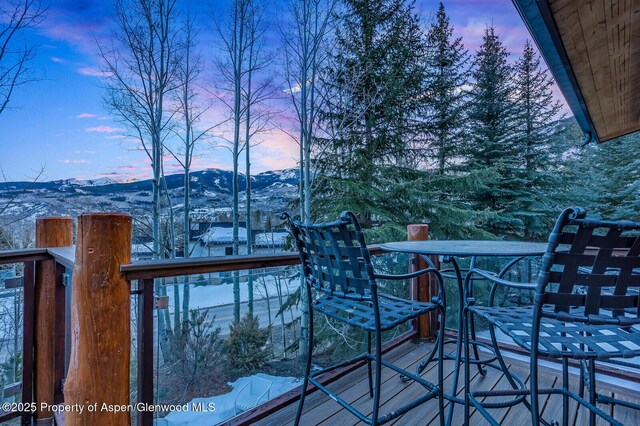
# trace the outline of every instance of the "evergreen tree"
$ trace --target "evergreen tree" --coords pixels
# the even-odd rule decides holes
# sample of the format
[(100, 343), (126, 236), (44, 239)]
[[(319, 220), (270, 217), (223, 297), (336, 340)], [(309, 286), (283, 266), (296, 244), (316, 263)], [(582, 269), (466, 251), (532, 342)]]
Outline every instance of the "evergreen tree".
[(426, 123), (425, 130), (427, 142), (435, 161), (438, 174), (443, 175), (449, 170), (453, 169), (452, 165), (459, 154), (464, 135), (464, 128), (463, 124), (468, 106), (468, 95), (463, 88), (468, 84), (469, 72), (469, 56), (463, 45), (461, 38), (453, 38), (453, 29), (441, 1), (437, 12), (435, 22), (430, 25), (427, 35), (428, 52), (427, 59), (427, 75), (425, 93)]
[(522, 55), (515, 65), (515, 98), (518, 110), (519, 126), (517, 133), (517, 151), (521, 153), (519, 181), (524, 183), (513, 205), (514, 214), (523, 221), (525, 239), (543, 238), (547, 235), (556, 212), (562, 209), (561, 200), (557, 197), (563, 193), (558, 190), (561, 185), (561, 166), (559, 153), (566, 148), (556, 144), (555, 136), (558, 125), (557, 117), (561, 108), (559, 101), (555, 100), (551, 89), (553, 82), (546, 69), (542, 68), (540, 55), (536, 53), (531, 43), (527, 39)]
[(340, 210), (350, 209), (356, 211), (363, 221), (402, 222), (406, 213), (395, 208), (397, 194), (394, 187), (405, 180), (403, 169), (413, 161), (410, 148), (418, 134), (416, 115), (425, 78), (424, 59), (426, 55), (426, 45), (413, 4), (400, 0), (346, 0), (336, 37), (336, 48), (330, 65), (324, 74), (327, 101), (322, 114), (327, 136), (317, 143), (323, 156), (316, 156), (316, 163), (322, 175), (315, 193), (316, 213), (325, 218), (335, 217)]
[(475, 57), (472, 75), (473, 81), (467, 133), (469, 137), (465, 147), (467, 172), (477, 172), (483, 170), (493, 170), (499, 177), (489, 185), (483, 185), (470, 195), (471, 203), (476, 210), (487, 210), (493, 214), (492, 218), (487, 224), (481, 224), (487, 231), (500, 236), (516, 236), (522, 233), (523, 223), (514, 210), (514, 201), (523, 195), (522, 191), (526, 184), (518, 172), (521, 159), (521, 155), (516, 144), (517, 110), (514, 101), (513, 71), (507, 61), (509, 54), (496, 33), (494, 27), (490, 26), (485, 30), (482, 44)]
[(605, 143), (591, 149), (582, 156), (582, 163), (588, 166), (588, 174), (582, 174), (581, 179), (593, 179), (597, 181), (594, 212), (607, 219), (622, 220), (622, 219), (640, 221), (640, 136), (636, 134), (631, 134)]

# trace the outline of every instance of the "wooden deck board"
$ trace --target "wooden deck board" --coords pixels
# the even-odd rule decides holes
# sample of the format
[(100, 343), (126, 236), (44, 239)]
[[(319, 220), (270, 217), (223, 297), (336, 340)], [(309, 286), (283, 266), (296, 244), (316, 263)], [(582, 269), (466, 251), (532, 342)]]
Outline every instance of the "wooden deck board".
[[(347, 401), (362, 397), (367, 391), (367, 382), (366, 367), (353, 372), (328, 385), (328, 388), (338, 394)], [(341, 406), (330, 399), (321, 392), (317, 391), (312, 393), (305, 398), (305, 414), (312, 418), (319, 416), (327, 418), (343, 409)], [(263, 420), (260, 424), (278, 426), (288, 424), (293, 424), (297, 408), (297, 400), (296, 403), (292, 404)], [(401, 346), (390, 351), (385, 357), (389, 361), (400, 365), (404, 362), (417, 362), (418, 354), (408, 351), (406, 347)], [(383, 370), (383, 374), (391, 374)]]
[[(323, 425), (327, 426), (360, 425), (357, 418), (321, 392), (317, 391), (306, 397), (301, 425)], [(330, 389), (367, 415), (371, 413), (371, 399), (368, 392), (366, 365), (328, 385)], [(402, 382), (397, 374), (389, 369), (383, 367), (382, 380), (381, 415), (398, 407), (422, 393), (423, 389), (419, 384)], [(386, 359), (401, 367), (412, 371), (425, 356), (429, 348), (428, 344), (418, 344), (407, 342), (386, 355)], [(438, 401), (434, 399), (423, 404), (401, 417), (391, 422), (392, 425), (412, 426), (425, 425), (439, 425)], [(498, 370), (488, 369), (486, 377), (479, 377), (476, 368), (471, 368), (472, 386), (476, 389), (502, 390), (511, 388), (508, 381)], [(510, 424), (523, 425), (530, 424), (530, 413), (522, 403), (510, 408), (488, 410), (500, 424)], [(292, 425), (295, 417), (298, 402), (296, 402), (254, 424), (274, 426)], [(562, 407), (562, 396), (540, 396), (540, 404), (544, 419), (561, 419)], [(640, 399), (640, 393), (631, 393), (626, 389), (604, 383), (600, 383), (598, 391), (637, 403)], [(553, 387), (561, 383), (560, 370), (541, 367), (539, 381), (540, 387)], [(626, 424), (640, 424), (640, 412), (617, 406), (613, 412), (614, 417)], [(528, 362), (506, 358), (509, 369), (529, 383), (529, 371)], [(585, 424), (588, 414), (584, 409), (577, 410), (577, 404), (571, 404), (569, 425)], [(450, 392), (453, 379), (453, 361), (444, 361), (445, 389)], [(488, 424), (479, 412), (471, 407), (471, 425), (483, 425)], [(452, 424), (462, 424), (464, 414), (462, 405), (456, 404)], [(436, 382), (437, 373), (434, 362), (422, 375), (425, 379)], [(577, 386), (578, 377), (572, 375), (570, 379), (573, 386)], [(600, 405), (604, 411), (610, 413), (612, 408), (606, 405)], [(445, 401), (445, 412), (448, 412), (449, 401)], [(459, 384), (463, 384), (462, 373)], [(463, 394), (459, 389), (458, 396)]]
[[(383, 368), (382, 377), (382, 385), (381, 406), (387, 401), (393, 398), (406, 384), (401, 381), (397, 373), (387, 368)], [(368, 384), (366, 378), (366, 368), (361, 371), (365, 379), (362, 384), (362, 389), (360, 393), (349, 401), (354, 407), (367, 415), (371, 412), (371, 399), (368, 392)], [(407, 354), (407, 356), (401, 358), (394, 364), (409, 371), (414, 369), (416, 364), (426, 355), (425, 348), (421, 347), (420, 349), (415, 349)], [(339, 410), (319, 424), (348, 424), (357, 421), (355, 417), (333, 401), (329, 400), (331, 404), (337, 406)]]

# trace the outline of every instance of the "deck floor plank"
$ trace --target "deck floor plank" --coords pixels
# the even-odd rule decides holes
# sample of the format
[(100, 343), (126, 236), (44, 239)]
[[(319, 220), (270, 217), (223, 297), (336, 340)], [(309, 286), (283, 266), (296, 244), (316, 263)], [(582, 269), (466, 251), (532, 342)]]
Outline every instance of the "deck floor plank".
[[(330, 384), (327, 387), (347, 401), (352, 401), (363, 396), (368, 390), (366, 367), (364, 367), (352, 372)], [(329, 398), (323, 393), (319, 391), (315, 391), (305, 398), (304, 413), (304, 418), (312, 418), (325, 419), (342, 410), (341, 406)], [(297, 409), (297, 400), (296, 403), (290, 405), (285, 409), (279, 411), (273, 414), (259, 424), (263, 425), (276, 426), (293, 424)], [(415, 358), (419, 355), (412, 350), (407, 351), (407, 347), (401, 346), (388, 352), (384, 357), (391, 362), (401, 364), (417, 362)], [(393, 375), (385, 368), (382, 373), (390, 378)]]
[[(399, 375), (392, 370), (384, 367), (382, 371), (381, 398), (381, 406), (387, 401), (392, 398), (405, 386), (409, 386), (411, 383), (405, 383), (400, 380)], [(359, 395), (349, 395), (350, 399), (341, 396), (358, 410), (362, 412), (366, 415), (370, 415), (372, 408), (372, 399), (369, 394), (368, 383), (366, 380), (366, 368), (362, 369), (365, 379), (362, 384), (362, 389)], [(418, 350), (411, 351), (407, 356), (394, 361), (387, 359), (399, 367), (409, 371), (413, 370), (417, 364), (426, 354), (424, 345), (420, 345)], [(358, 420), (354, 416), (344, 409), (338, 404), (330, 400), (328, 402), (335, 406), (336, 410), (333, 415), (327, 417), (327, 419), (319, 424), (348, 424)]]
[[(640, 416), (637, 410), (619, 405), (616, 405), (613, 409), (613, 417), (625, 425), (636, 425), (640, 424)], [(637, 394), (631, 395), (627, 389), (626, 391), (616, 387), (612, 393), (613, 397), (618, 399), (623, 400), (637, 404), (640, 404), (640, 396)]]
[[(316, 391), (306, 397), (301, 425), (320, 425), (329, 426), (358, 425), (362, 424), (351, 414), (323, 393)], [(369, 416), (372, 409), (368, 389), (367, 370), (366, 365), (330, 384), (328, 388)], [(387, 368), (383, 368), (381, 405), (380, 414), (399, 407), (423, 392), (425, 388), (413, 382), (405, 383), (401, 381), (398, 374)], [(430, 344), (417, 344), (413, 342), (407, 342), (389, 352), (384, 358), (403, 368), (412, 371), (425, 356)], [(410, 426), (439, 425), (438, 401), (433, 399), (389, 423), (396, 426)], [(500, 424), (530, 425), (530, 413), (522, 403), (513, 407), (488, 410)], [(489, 369), (485, 378), (479, 376), (476, 369), (471, 368), (473, 389), (500, 390), (511, 388), (507, 379), (497, 370)], [(284, 426), (293, 424), (297, 407), (297, 401), (256, 423), (265, 426)], [(562, 397), (558, 395), (548, 396), (540, 396), (541, 413), (545, 419), (561, 419), (562, 407)], [(604, 383), (598, 385), (600, 392), (637, 403), (640, 402), (640, 394), (617, 386)], [(558, 386), (561, 382), (561, 370), (541, 367), (539, 381), (540, 387), (549, 387)], [(613, 411), (613, 416), (624, 424), (640, 424), (640, 412), (617, 405)], [(505, 357), (509, 370), (525, 380), (527, 386), (529, 383), (529, 362)], [(578, 410), (576, 403), (571, 403), (569, 425), (588, 424), (588, 413), (582, 408)], [(445, 388), (450, 391), (453, 381), (453, 361), (444, 362)], [(479, 412), (472, 407), (470, 422), (473, 426), (488, 424)], [(435, 383), (437, 375), (436, 364), (432, 363), (423, 373), (422, 377)], [(452, 424), (462, 424), (464, 414), (462, 405), (456, 404)], [(577, 390), (578, 376), (572, 375), (570, 379), (573, 391)], [(604, 411), (610, 413), (612, 408), (606, 405), (601, 405)], [(449, 401), (445, 402), (445, 410), (448, 414)], [(463, 385), (463, 378), (461, 374), (459, 385)], [(463, 396), (460, 388), (457, 396)], [(598, 425), (604, 423), (598, 420)]]

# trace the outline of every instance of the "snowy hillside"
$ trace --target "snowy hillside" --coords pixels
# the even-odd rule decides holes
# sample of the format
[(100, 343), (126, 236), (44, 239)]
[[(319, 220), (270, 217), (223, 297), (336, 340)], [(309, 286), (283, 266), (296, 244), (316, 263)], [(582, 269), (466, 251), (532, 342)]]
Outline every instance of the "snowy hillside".
[[(13, 200), (5, 214), (20, 216), (34, 217), (45, 215), (75, 215), (88, 211), (122, 211), (134, 214), (138, 217), (146, 216), (151, 209), (151, 197), (152, 183), (150, 179), (130, 182), (119, 182), (109, 178), (91, 180), (70, 179), (42, 182), (0, 182), (0, 206)], [(231, 202), (232, 172), (218, 169), (208, 169), (191, 173), (191, 199), (192, 211), (197, 211), (205, 215), (221, 216), (230, 210)], [(251, 179), (254, 210), (262, 213), (276, 214), (286, 209), (290, 202), (296, 197), (297, 179), (297, 169), (270, 171), (254, 175)], [(184, 193), (184, 174), (166, 176), (166, 183), (173, 206), (179, 211)], [(241, 206), (244, 202), (246, 180), (244, 175), (239, 176)]]

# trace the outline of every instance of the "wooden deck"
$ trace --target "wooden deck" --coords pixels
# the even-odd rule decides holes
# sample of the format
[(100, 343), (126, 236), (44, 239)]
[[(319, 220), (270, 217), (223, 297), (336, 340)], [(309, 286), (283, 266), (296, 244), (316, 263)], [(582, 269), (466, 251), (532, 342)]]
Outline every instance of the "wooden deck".
[[(356, 418), (323, 393), (316, 391), (306, 397), (301, 425), (324, 425), (339, 426), (360, 424)], [(366, 367), (361, 367), (327, 386), (364, 413), (371, 414), (371, 399), (368, 393)], [(383, 414), (400, 406), (407, 401), (415, 397), (425, 389), (414, 383), (403, 383), (395, 372), (383, 367), (381, 409)], [(385, 358), (406, 369), (413, 370), (429, 349), (430, 345), (407, 342), (387, 353)], [(437, 401), (431, 400), (390, 423), (394, 425), (423, 425), (439, 424)], [(526, 425), (531, 423), (529, 410), (520, 404), (510, 408), (489, 410), (500, 424), (509, 425)], [(489, 368), (486, 377), (482, 378), (474, 367), (472, 371), (474, 389), (491, 390), (507, 389), (510, 385), (501, 373)], [(296, 401), (254, 424), (280, 426), (293, 424), (297, 405)], [(640, 412), (617, 406), (613, 411), (610, 406), (602, 405), (603, 410), (627, 425), (640, 425)], [(562, 408), (560, 396), (545, 396), (540, 398), (544, 419), (561, 419)], [(613, 395), (617, 398), (640, 402), (640, 393), (605, 383), (599, 383), (599, 390)], [(541, 369), (540, 387), (552, 386), (559, 382), (560, 371), (548, 368)], [(573, 402), (570, 407), (570, 425), (578, 426), (588, 423), (588, 415), (583, 408), (578, 409)], [(526, 362), (508, 358), (507, 362), (510, 370), (522, 377), (528, 377), (529, 368)], [(452, 385), (452, 373), (453, 361), (445, 361), (445, 389), (450, 390)], [(456, 405), (451, 425), (459, 425), (463, 423), (463, 406)], [(472, 408), (470, 424), (483, 425), (487, 424), (483, 417)], [(436, 382), (435, 362), (423, 374), (424, 378)], [(572, 376), (572, 383), (578, 383), (578, 376)]]

